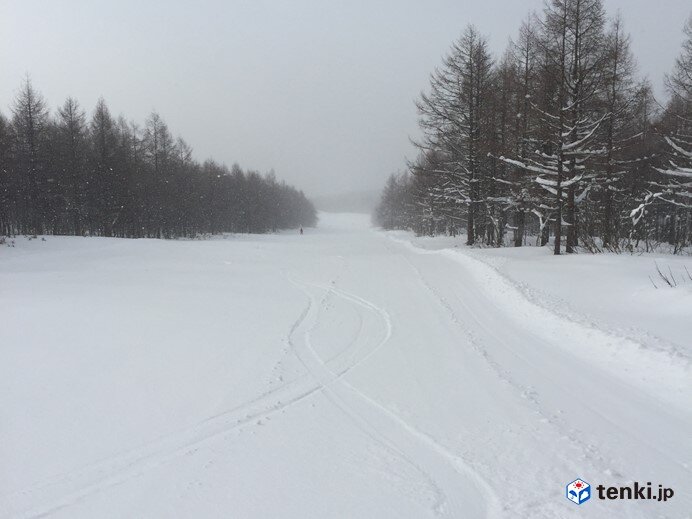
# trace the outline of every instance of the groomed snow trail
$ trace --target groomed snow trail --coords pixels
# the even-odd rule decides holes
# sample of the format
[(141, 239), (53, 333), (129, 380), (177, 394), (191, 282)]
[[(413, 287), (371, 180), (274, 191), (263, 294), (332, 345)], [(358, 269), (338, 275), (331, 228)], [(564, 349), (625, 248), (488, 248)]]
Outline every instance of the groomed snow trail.
[[(625, 357), (635, 346), (534, 307), (496, 272), (459, 250), (430, 251), (372, 229), (364, 215), (323, 215), (320, 227), (301, 236), (296, 233), (200, 242), (48, 239), (47, 250), (18, 250), (15, 256), (0, 257), (0, 304), (10, 302), (1, 350), (6, 361), (0, 372), (5, 387), (0, 422), (0, 517), (279, 517), (314, 518), (535, 517), (692, 518), (692, 413), (684, 403), (691, 389), (683, 368), (652, 359), (653, 370), (627, 361), (621, 374), (615, 362), (599, 363), (598, 351), (614, 351)], [(564, 499), (564, 485), (578, 477), (595, 484), (660, 483), (677, 491), (670, 502), (592, 500), (579, 507)]]

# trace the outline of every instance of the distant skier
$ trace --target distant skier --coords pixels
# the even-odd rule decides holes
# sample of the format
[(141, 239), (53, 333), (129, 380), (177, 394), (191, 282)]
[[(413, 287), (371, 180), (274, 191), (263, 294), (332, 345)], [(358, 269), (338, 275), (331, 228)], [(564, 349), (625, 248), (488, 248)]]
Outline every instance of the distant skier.
[(299, 231), (300, 235), (303, 235), (304, 232), (302, 226), (301, 226)]

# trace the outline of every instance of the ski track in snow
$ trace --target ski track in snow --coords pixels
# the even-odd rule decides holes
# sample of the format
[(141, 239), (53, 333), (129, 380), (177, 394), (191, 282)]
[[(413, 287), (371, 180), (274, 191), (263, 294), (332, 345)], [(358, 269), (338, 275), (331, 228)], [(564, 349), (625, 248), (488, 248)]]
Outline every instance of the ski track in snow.
[[(438, 499), (434, 507), (436, 515), (444, 517), (460, 517), (469, 514), (474, 517), (496, 517), (500, 508), (498, 499), (491, 487), (458, 456), (449, 451), (432, 437), (417, 428), (345, 380), (345, 372), (334, 373), (320, 357), (313, 347), (311, 337), (313, 326), (304, 333), (304, 342), (307, 354), (296, 347), (296, 354), (307, 369), (328, 393), (332, 403), (344, 412), (374, 440), (388, 448), (422, 473), (433, 487)], [(316, 317), (329, 294), (334, 294), (378, 313), (386, 324), (386, 335), (370, 352), (352, 367), (366, 361), (388, 342), (392, 334), (392, 322), (386, 310), (365, 299), (332, 286), (312, 285), (326, 292), (319, 305), (307, 285), (292, 280), (308, 297), (312, 306), (317, 307)], [(385, 420), (375, 429), (367, 420), (368, 410), (363, 410), (363, 404), (375, 411)], [(429, 454), (420, 457), (420, 446)], [(411, 440), (418, 444), (411, 448)], [(460, 500), (457, 496), (464, 496), (467, 500)], [(473, 504), (467, 499), (473, 495)], [(483, 496), (483, 500), (478, 500), (479, 495)], [(431, 453), (434, 459), (428, 458)]]
[[(328, 390), (330, 385), (336, 382), (350, 371), (368, 359), (391, 338), (391, 322), (383, 311), (357, 296), (338, 291), (339, 296), (364, 308), (385, 316), (386, 332), (385, 338), (371, 351), (343, 369), (326, 385), (319, 384), (317, 379), (310, 381), (308, 371), (296, 379), (266, 392), (258, 397), (224, 412), (209, 417), (190, 427), (156, 439), (141, 446), (66, 473), (57, 475), (30, 488), (0, 496), (0, 513), (2, 517), (14, 517), (31, 518), (44, 517), (52, 513), (75, 504), (95, 493), (124, 483), (187, 454), (191, 454), (204, 444), (257, 421), (287, 409), (318, 392)], [(287, 334), (288, 344), (293, 344), (293, 336), (305, 321), (313, 307), (311, 298)], [(341, 351), (337, 357), (344, 355), (346, 351)]]
[[(321, 388), (312, 384), (306, 384), (306, 375), (294, 381), (273, 389), (252, 400), (227, 411), (209, 417), (188, 428), (159, 438), (139, 447), (65, 474), (56, 476), (34, 487), (0, 497), (0, 511), (3, 517), (43, 517), (61, 509), (68, 507), (95, 493), (126, 482), (179, 457), (193, 452), (203, 444), (256, 421), (287, 409), (313, 394)], [(301, 313), (288, 334), (293, 334), (308, 313), (309, 305)], [(58, 497), (45, 498), (40, 494), (53, 494)], [(22, 510), (26, 500), (31, 504), (29, 508)], [(36, 502), (47, 502), (41, 506), (36, 506)], [(18, 508), (17, 501), (21, 503)]]
[[(435, 498), (433, 509), (436, 515), (443, 517), (458, 517), (473, 506), (468, 502), (460, 502), (457, 495), (474, 496), (475, 506), (481, 506), (474, 516), (496, 517), (499, 509), (498, 500), (491, 487), (458, 456), (452, 453), (434, 439), (367, 395), (345, 380), (347, 373), (367, 361), (388, 343), (392, 335), (393, 325), (387, 311), (368, 300), (332, 286), (302, 283), (288, 277), (289, 281), (306, 294), (308, 302), (286, 336), (295, 354), (315, 383), (309, 383), (305, 374), (293, 381), (266, 392), (257, 398), (206, 419), (189, 428), (159, 438), (140, 447), (53, 478), (34, 487), (0, 497), (0, 509), (6, 517), (36, 518), (45, 517), (76, 504), (94, 494), (125, 483), (185, 455), (193, 454), (205, 444), (238, 429), (285, 410), (318, 392), (323, 392), (330, 402), (347, 415), (354, 425), (380, 446), (417, 470), (428, 483)], [(385, 334), (366, 354), (338, 372), (332, 371), (313, 348), (310, 337), (312, 329), (316, 326), (321, 308), (331, 294), (381, 317)], [(366, 416), (373, 410), (384, 419), (384, 431), (373, 425)], [(417, 449), (410, 449), (412, 441), (427, 452), (422, 462), (416, 459)], [(308, 287), (319, 289), (325, 293), (319, 305)], [(303, 349), (293, 339), (303, 327)], [(353, 410), (364, 405), (372, 409), (368, 412)], [(31, 507), (21, 509), (27, 500)], [(478, 501), (478, 492), (485, 497)], [(477, 490), (469, 493), (468, 487)]]

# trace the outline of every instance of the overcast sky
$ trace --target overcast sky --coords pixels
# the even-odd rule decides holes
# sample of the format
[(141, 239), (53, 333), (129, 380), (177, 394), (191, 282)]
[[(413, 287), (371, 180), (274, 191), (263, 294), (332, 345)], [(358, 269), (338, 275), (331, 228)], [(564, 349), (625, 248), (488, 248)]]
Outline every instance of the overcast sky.
[[(210, 158), (268, 172), (273, 167), (278, 176), (314, 195), (380, 187), (388, 174), (404, 167), (404, 159), (415, 155), (408, 138), (417, 136), (417, 118), (413, 102), (450, 44), (470, 22), (489, 38), (491, 50), (498, 56), (530, 9), (542, 9), (543, 0), (289, 0), (180, 0), (0, 0), (0, 109), (7, 115), (13, 98), (26, 72), (54, 110), (68, 95), (74, 96), (90, 111), (102, 95), (114, 113), (142, 123), (149, 112), (157, 109), (174, 133), (182, 136), (194, 147), (196, 159)], [(649, 77), (661, 97), (663, 75), (671, 69), (680, 48), (683, 23), (692, 10), (689, 0), (605, 0), (610, 15), (621, 9), (641, 74)]]

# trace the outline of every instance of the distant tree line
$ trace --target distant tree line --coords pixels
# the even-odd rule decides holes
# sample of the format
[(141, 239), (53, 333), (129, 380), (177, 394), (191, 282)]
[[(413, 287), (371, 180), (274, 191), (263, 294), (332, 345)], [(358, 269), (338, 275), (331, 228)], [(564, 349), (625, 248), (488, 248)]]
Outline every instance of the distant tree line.
[(0, 235), (47, 234), (169, 238), (221, 232), (258, 233), (316, 224), (315, 208), (301, 191), (276, 180), (273, 174), (263, 175), (253, 171), (243, 171), (237, 164), (230, 168), (208, 160), (201, 164), (193, 160), (190, 146), (181, 138), (174, 138), (162, 118), (153, 112), (142, 128), (122, 117), (114, 118), (103, 100), (99, 100), (90, 119), (76, 100), (69, 97), (53, 116), (42, 97), (27, 78), (14, 100), (10, 119), (0, 114)]
[(637, 79), (629, 38), (619, 17), (608, 20), (601, 0), (548, 0), (542, 15), (529, 15), (499, 61), (490, 56), (486, 39), (470, 25), (431, 76), (429, 89), (421, 95), (417, 103), (423, 137), (416, 143), (420, 153), (405, 173), (390, 177), (374, 217), (385, 228), (410, 229), (422, 234), (466, 232), (468, 244), (502, 245), (508, 242), (522, 247), (530, 236), (543, 246), (552, 242), (555, 254), (575, 251), (579, 246), (592, 251), (649, 248), (666, 241), (676, 253), (692, 243), (692, 17), (685, 26), (685, 41), (672, 73), (665, 78), (670, 99), (664, 107), (655, 101), (649, 81)]

